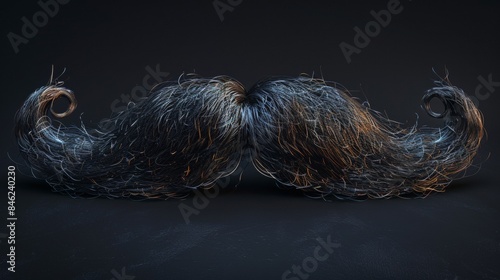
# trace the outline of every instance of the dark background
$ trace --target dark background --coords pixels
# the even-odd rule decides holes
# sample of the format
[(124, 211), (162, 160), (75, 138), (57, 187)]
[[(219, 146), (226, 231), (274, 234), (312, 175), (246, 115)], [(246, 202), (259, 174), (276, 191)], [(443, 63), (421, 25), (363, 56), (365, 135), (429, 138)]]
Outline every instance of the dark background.
[[(202, 76), (230, 75), (249, 87), (260, 79), (275, 75), (295, 76), (305, 73), (341, 83), (362, 100), (368, 100), (372, 107), (409, 126), (420, 116), (419, 124), (437, 126), (443, 123), (429, 118), (420, 108), (421, 97), (437, 78), (432, 69), (442, 76), (448, 68), (451, 82), (473, 96), (481, 75), (500, 82), (499, 51), (500, 4), (496, 1), (400, 1), (404, 11), (396, 15), (348, 64), (339, 47), (340, 42), (353, 43), (356, 25), (362, 29), (373, 19), (369, 11), (387, 9), (387, 1), (243, 1), (221, 20), (210, 1), (138, 2), (110, 4), (99, 1), (72, 1), (59, 7), (59, 12), (15, 53), (7, 36), (10, 31), (21, 36), (22, 16), (31, 19), (41, 8), (35, 0), (4, 4), (0, 16), (2, 32), (1, 114), (4, 126), (0, 150), (5, 183), (8, 164), (17, 166), (16, 227), (16, 274), (6, 272), (6, 228), (0, 229), (1, 279), (125, 279), (121, 273), (140, 279), (281, 279), (284, 271), (312, 256), (319, 237), (342, 244), (308, 276), (312, 279), (500, 279), (500, 190), (497, 183), (498, 161), (498, 86), (477, 104), (484, 114), (488, 134), (469, 173), (476, 175), (453, 182), (445, 193), (435, 193), (424, 199), (395, 199), (358, 202), (313, 200), (299, 193), (278, 188), (273, 181), (258, 174), (249, 166), (238, 185), (236, 179), (186, 224), (179, 210), (181, 202), (193, 207), (193, 199), (144, 202), (100, 199), (75, 199), (51, 192), (48, 185), (21, 173), (29, 173), (22, 165), (13, 135), (14, 114), (31, 92), (48, 82), (53, 64), (56, 76), (67, 69), (60, 79), (75, 92), (79, 104), (76, 112), (63, 122), (78, 125), (80, 116), (87, 127), (95, 127), (99, 121), (110, 116), (112, 102), (130, 94), (147, 73), (145, 67), (159, 67), (172, 81), (181, 74), (195, 72)], [(5, 188), (0, 211), (5, 222), (7, 203)]]

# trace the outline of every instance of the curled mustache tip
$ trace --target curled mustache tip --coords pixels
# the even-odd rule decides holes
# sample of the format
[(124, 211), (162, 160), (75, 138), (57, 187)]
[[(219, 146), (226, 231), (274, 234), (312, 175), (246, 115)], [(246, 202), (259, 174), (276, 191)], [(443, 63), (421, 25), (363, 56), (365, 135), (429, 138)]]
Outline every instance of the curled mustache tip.
[[(75, 110), (77, 106), (77, 102), (73, 92), (72, 91), (62, 87), (54, 87), (50, 86), (41, 93), (39, 98), (40, 108), (41, 113), (45, 112), (47, 104), (50, 103), (50, 111), (52, 115), (58, 118), (63, 118), (71, 114)], [(55, 112), (53, 108), (54, 101), (61, 97), (66, 98), (69, 102), (68, 108), (65, 112), (59, 113)]]

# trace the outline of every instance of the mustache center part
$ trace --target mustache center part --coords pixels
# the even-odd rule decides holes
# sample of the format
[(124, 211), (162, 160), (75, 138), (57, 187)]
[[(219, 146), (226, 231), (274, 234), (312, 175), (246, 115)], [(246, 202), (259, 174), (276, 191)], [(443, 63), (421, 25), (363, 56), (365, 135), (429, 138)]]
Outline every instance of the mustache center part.
[[(76, 109), (76, 96), (66, 88), (56, 85), (42, 87), (30, 95), (16, 115), (16, 135), (20, 150), (36, 177), (46, 180), (54, 190), (76, 196), (132, 197), (163, 198), (182, 196), (197, 188), (211, 188), (218, 179), (231, 175), (246, 155), (260, 173), (276, 180), (281, 184), (302, 190), (309, 195), (347, 197), (369, 197), (374, 198), (398, 196), (410, 193), (425, 195), (433, 191), (443, 191), (455, 176), (471, 165), (484, 133), (483, 119), (481, 113), (463, 91), (445, 81), (439, 82), (423, 96), (423, 108), (431, 117), (444, 119), (444, 126), (439, 128), (413, 126), (406, 128), (362, 104), (345, 90), (319, 79), (305, 77), (287, 78), (271, 78), (259, 82), (247, 91), (240, 82), (226, 76), (210, 78), (188, 78), (156, 87), (150, 95), (112, 118), (110, 128), (100, 127), (90, 133), (85, 127), (55, 125), (47, 114), (49, 110), (55, 118), (65, 117)], [(56, 98), (67, 98), (70, 104), (64, 113), (55, 113), (52, 107)], [(439, 100), (445, 108), (439, 113), (431, 110), (431, 101), (435, 99)]]

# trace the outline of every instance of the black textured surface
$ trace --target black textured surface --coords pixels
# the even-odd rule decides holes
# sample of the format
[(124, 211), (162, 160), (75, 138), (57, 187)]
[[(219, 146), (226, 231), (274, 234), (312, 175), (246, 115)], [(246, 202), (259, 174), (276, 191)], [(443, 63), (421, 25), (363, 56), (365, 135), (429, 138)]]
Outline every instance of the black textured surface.
[[(264, 178), (248, 167), (236, 189), (237, 178), (186, 223), (178, 205), (193, 206), (192, 197), (182, 201), (138, 201), (72, 198), (51, 192), (48, 185), (17, 172), (16, 274), (6, 271), (7, 239), (0, 235), (0, 273), (2, 279), (125, 279), (121, 272), (139, 279), (281, 279), (284, 272), (314, 256), (318, 238), (334, 242), (336, 246), (325, 261), (321, 261), (307, 279), (500, 279), (500, 212), (498, 179), (498, 94), (500, 87), (495, 87), (488, 98), (479, 101), (488, 133), (478, 156), (481, 169), (475, 176), (453, 182), (447, 192), (433, 194), (424, 199), (369, 200), (364, 202), (312, 200), (294, 191), (280, 190), (272, 180)], [(499, 5), (488, 0), (465, 4), (443, 0), (439, 4), (416, 1), (401, 1), (404, 8), (360, 53), (352, 56), (352, 63), (347, 63), (338, 45), (344, 41), (352, 44), (355, 26), (363, 27), (371, 20), (370, 11), (385, 9), (389, 1), (330, 3), (244, 1), (220, 20), (211, 2), (179, 1), (171, 4), (143, 2), (130, 6), (70, 1), (15, 54), (6, 35), (10, 32), (21, 33), (23, 15), (30, 19), (41, 7), (34, 1), (6, 7), (2, 12), (2, 108), (0, 112), (4, 125), (1, 148), (3, 169), (12, 164), (22, 171), (12, 131), (14, 113), (30, 93), (47, 82), (53, 63), (57, 74), (67, 67), (63, 80), (75, 93), (80, 106), (64, 123), (79, 124), (80, 116), (88, 128), (111, 114), (111, 103), (143, 83), (147, 65), (153, 68), (157, 65), (174, 80), (183, 72), (195, 72), (203, 76), (231, 75), (248, 86), (269, 75), (322, 74), (325, 79), (341, 83), (362, 100), (368, 99), (373, 109), (388, 113), (389, 118), (413, 125), (419, 112), (419, 124), (437, 126), (442, 123), (425, 116), (419, 106), (425, 89), (432, 87), (432, 68), (442, 75), (448, 67), (451, 82), (473, 96), (481, 77), (500, 81), (499, 56)], [(7, 223), (6, 189), (1, 197), (2, 223)]]

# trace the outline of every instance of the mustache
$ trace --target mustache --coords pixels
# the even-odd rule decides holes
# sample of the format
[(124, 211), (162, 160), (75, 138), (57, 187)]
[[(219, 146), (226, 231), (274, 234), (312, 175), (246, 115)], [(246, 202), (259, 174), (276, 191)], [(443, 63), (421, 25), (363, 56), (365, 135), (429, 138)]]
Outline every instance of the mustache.
[[(333, 195), (340, 198), (378, 198), (408, 195), (426, 195), (434, 191), (443, 191), (457, 175), (463, 173), (472, 163), (484, 134), (483, 115), (462, 90), (452, 85), (446, 80), (440, 81), (423, 96), (423, 108), (431, 117), (444, 119), (444, 126), (437, 128), (413, 126), (406, 128), (360, 102), (337, 84), (310, 77), (285, 77), (264, 79), (248, 90), (233, 78), (221, 76), (208, 79), (188, 76), (156, 87), (147, 97), (111, 118), (112, 127), (105, 130), (102, 126), (90, 131), (84, 126), (66, 126), (48, 116), (48, 111), (56, 118), (66, 117), (75, 110), (77, 102), (73, 92), (57, 82), (40, 88), (29, 96), (15, 116), (15, 132), (20, 151), (35, 178), (43, 179), (56, 191), (75, 196), (83, 196), (159, 198), (182, 197), (199, 188), (212, 188), (218, 179), (232, 175), (243, 160), (250, 160), (260, 173), (277, 181), (283, 185), (299, 189), (312, 196), (324, 196)], [(52, 108), (53, 102), (60, 97), (70, 100), (67, 112), (57, 113)], [(440, 114), (431, 110), (431, 100), (436, 98), (442, 102), (444, 109)]]

